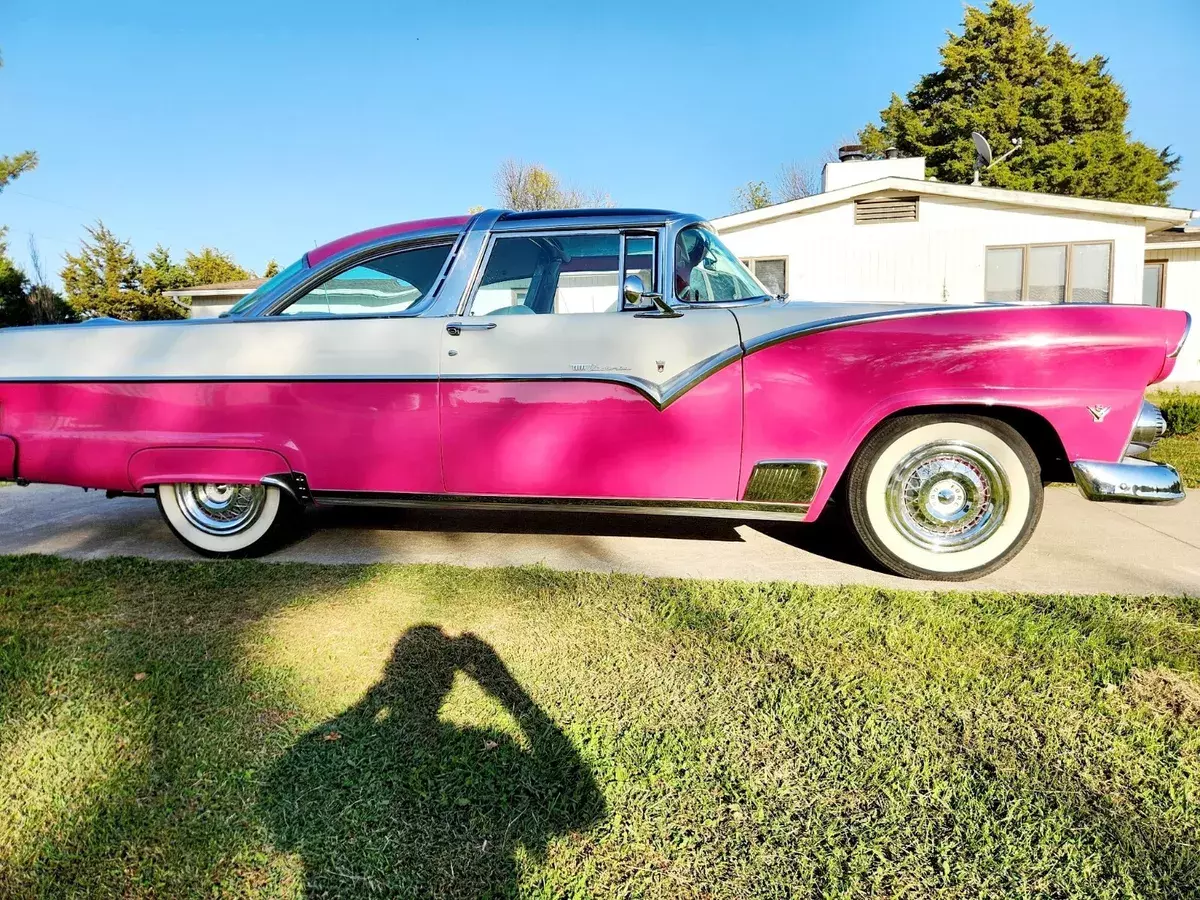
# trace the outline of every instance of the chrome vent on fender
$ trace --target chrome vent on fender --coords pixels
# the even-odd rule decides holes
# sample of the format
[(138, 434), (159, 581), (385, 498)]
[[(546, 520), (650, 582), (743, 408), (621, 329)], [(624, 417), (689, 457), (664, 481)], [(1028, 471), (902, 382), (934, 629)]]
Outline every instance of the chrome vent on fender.
[(1134, 457), (1141, 457), (1147, 454), (1150, 450), (1166, 432), (1167, 428), (1166, 421), (1160, 409), (1151, 403), (1144, 401), (1134, 425), (1126, 455)]
[(826, 469), (826, 463), (818, 460), (775, 460), (755, 463), (743, 497), (743, 501), (756, 502), (805, 504), (811, 503), (819, 487)]
[(855, 200), (855, 224), (862, 224), (896, 222), (914, 222), (918, 220), (919, 200), (915, 195), (904, 197), (881, 197)]

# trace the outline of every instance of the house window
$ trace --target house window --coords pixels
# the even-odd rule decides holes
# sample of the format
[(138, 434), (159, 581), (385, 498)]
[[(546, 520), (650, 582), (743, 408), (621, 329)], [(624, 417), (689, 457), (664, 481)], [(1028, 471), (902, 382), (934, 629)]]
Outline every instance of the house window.
[(1112, 242), (1088, 242), (1067, 244), (1045, 244), (987, 248), (985, 266), (985, 299), (990, 302), (1089, 303), (1110, 303)]
[(788, 292), (787, 283), (787, 257), (772, 257), (768, 258), (744, 258), (740, 261), (752, 272), (757, 279), (772, 295), (780, 296)]
[(1142, 304), (1149, 307), (1163, 307), (1166, 270), (1166, 261), (1161, 259), (1156, 261), (1147, 261), (1144, 266)]

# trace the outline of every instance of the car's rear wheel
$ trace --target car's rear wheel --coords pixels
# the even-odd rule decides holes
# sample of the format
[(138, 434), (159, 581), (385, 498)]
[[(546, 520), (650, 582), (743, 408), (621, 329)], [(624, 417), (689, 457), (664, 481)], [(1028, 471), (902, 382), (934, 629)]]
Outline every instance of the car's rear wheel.
[(980, 416), (958, 415), (951, 417), (921, 415), (896, 418), (884, 424), (863, 444), (852, 463), (846, 488), (851, 524), (868, 552), (886, 569), (906, 577), (961, 581), (979, 577), (1000, 568), (1018, 553), (1031, 536), (1041, 515), (1043, 491), (1039, 461), (1026, 440), (1010, 425)]
[(274, 548), (294, 514), (293, 503), (275, 485), (207, 483), (177, 483), (158, 485), (156, 493), (160, 509), (170, 528), (183, 543), (202, 555), (214, 557), (240, 557), (258, 555)]

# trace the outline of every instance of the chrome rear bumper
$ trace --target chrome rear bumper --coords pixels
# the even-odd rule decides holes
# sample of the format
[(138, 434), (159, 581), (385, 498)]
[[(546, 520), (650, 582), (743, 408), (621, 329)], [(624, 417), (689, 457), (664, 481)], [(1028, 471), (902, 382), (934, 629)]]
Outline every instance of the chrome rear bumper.
[(1087, 499), (1097, 501), (1172, 504), (1184, 499), (1185, 493), (1180, 474), (1169, 465), (1126, 456), (1121, 462), (1078, 460), (1071, 464), (1077, 485)]

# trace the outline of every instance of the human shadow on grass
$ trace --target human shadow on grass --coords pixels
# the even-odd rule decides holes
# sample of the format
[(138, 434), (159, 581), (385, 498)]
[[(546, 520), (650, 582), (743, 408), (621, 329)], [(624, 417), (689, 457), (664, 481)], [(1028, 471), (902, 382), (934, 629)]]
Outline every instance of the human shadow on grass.
[[(296, 853), (303, 861), (308, 897), (380, 895), (384, 896), (497, 897), (518, 892), (518, 848), (540, 857), (552, 838), (587, 829), (605, 814), (602, 793), (571, 743), (521, 687), (492, 648), (473, 634), (451, 637), (432, 624), (412, 627), (398, 641), (382, 676), (359, 703), (301, 737), (272, 770), (262, 798), (276, 847)], [(439, 710), (460, 671), (513, 714), (525, 737), (525, 747), (500, 730), (457, 726), (439, 719)]]

